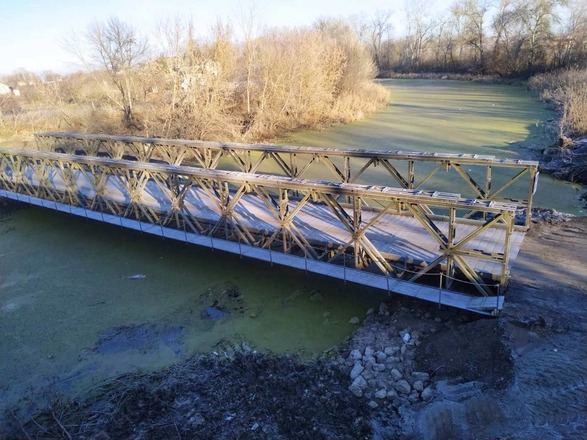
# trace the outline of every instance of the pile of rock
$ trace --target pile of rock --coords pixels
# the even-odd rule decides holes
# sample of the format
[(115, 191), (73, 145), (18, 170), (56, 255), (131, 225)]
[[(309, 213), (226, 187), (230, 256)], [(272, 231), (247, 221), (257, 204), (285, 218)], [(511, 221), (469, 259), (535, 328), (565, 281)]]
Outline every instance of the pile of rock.
[(544, 222), (551, 223), (557, 223), (564, 222), (568, 221), (574, 217), (572, 214), (560, 213), (554, 209), (550, 209), (534, 208), (532, 211), (532, 222), (535, 223)]
[[(418, 331), (411, 331), (410, 327), (397, 332), (397, 328), (389, 323), (373, 321), (358, 331), (354, 339), (355, 348), (350, 351), (347, 357), (339, 360), (349, 369), (350, 385), (348, 389), (356, 396), (367, 399), (370, 407), (374, 408), (391, 403), (394, 408), (429, 400), (434, 396), (434, 390), (430, 383), (430, 376), (427, 372), (414, 371), (415, 348), (419, 345), (421, 336)], [(389, 315), (386, 309), (386, 305), (382, 304), (379, 311), (379, 315)], [(368, 317), (375, 312), (370, 310)]]
[[(559, 212), (554, 209), (546, 208), (533, 208), (531, 221), (534, 223), (539, 223), (544, 222), (552, 224), (557, 223), (566, 222), (572, 219), (575, 215), (564, 213)], [(526, 220), (526, 208), (520, 208), (516, 210), (515, 221), (515, 225), (524, 225)]]

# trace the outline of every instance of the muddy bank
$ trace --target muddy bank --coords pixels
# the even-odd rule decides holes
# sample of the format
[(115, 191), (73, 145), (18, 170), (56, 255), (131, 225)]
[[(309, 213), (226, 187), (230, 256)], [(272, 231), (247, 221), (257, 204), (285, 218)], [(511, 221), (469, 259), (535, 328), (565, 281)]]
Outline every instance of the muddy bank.
[[(541, 171), (551, 174), (558, 179), (585, 184), (587, 184), (587, 138), (571, 140), (565, 137), (566, 141), (559, 141), (559, 144), (553, 148), (546, 149), (542, 158), (540, 158), (541, 162)], [(584, 199), (587, 194), (585, 192)]]
[[(305, 364), (294, 358), (264, 355), (240, 349), (222, 352), (222, 356), (198, 356), (161, 373), (145, 375), (127, 375), (101, 386), (94, 395), (81, 401), (54, 402), (52, 408), (19, 427), (21, 435), (37, 436), (111, 439), (134, 438), (187, 438), (210, 439), (257, 438), (277, 439), (306, 438), (356, 439), (369, 437), (368, 410), (347, 391), (345, 378), (338, 370), (323, 362)], [(13, 438), (19, 438), (19, 433), (14, 431)]]

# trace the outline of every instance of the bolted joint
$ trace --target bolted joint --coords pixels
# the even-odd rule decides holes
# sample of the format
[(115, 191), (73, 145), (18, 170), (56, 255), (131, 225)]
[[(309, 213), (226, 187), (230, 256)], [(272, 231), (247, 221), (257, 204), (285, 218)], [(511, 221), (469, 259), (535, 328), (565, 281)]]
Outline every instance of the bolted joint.
[(133, 190), (129, 192), (129, 195), (131, 202), (136, 203), (140, 203), (142, 200), (142, 191), (134, 190)]
[(355, 241), (359, 241), (360, 240), (364, 237), (364, 233), (363, 231), (359, 231), (355, 230), (352, 235), (352, 236)]
[(96, 196), (104, 198), (105, 197), (108, 195), (108, 192), (105, 187), (101, 186), (97, 187), (95, 189)]
[(183, 205), (182, 201), (177, 199), (175, 199), (171, 201), (171, 209), (174, 211), (179, 211), (182, 209)]

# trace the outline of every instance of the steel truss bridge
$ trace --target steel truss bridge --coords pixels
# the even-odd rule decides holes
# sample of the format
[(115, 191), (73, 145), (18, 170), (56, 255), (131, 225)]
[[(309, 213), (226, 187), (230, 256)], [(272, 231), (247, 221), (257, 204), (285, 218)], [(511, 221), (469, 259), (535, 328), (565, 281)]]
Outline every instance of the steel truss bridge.
[[(511, 265), (519, 250), (528, 222), (515, 226), (518, 209), (530, 209), (538, 172), (536, 162), (499, 160), (483, 156), (413, 153), (235, 144), (65, 133), (43, 133), (36, 136), (40, 151), (0, 148), (0, 196), (120, 226), (291, 267), (484, 314), (495, 314), (502, 308)], [(436, 173), (453, 169), (478, 197), (464, 197), (459, 194), (424, 189), (424, 184)], [(375, 165), (380, 165), (401, 187), (355, 184), (359, 177), (367, 179)], [(492, 189), (491, 170), (501, 167), (515, 170), (509, 180)], [(333, 181), (306, 179), (305, 174), (314, 164), (333, 173)], [(503, 200), (509, 189), (518, 185), (525, 177), (526, 199)], [(481, 186), (469, 170), (474, 166), (485, 169), (485, 182)], [(271, 160), (273, 174), (257, 174)], [(418, 168), (422, 164), (429, 165), (425, 175), (419, 177)]]

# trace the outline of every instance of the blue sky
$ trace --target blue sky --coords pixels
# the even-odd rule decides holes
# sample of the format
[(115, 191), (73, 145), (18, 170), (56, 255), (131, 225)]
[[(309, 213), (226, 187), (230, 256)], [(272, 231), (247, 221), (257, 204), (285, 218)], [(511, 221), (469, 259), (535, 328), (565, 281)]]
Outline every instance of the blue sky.
[[(0, 0), (0, 74), (7, 74), (21, 67), (37, 72), (48, 70), (63, 72), (74, 70), (75, 66), (70, 55), (59, 46), (64, 37), (73, 31), (80, 33), (94, 20), (104, 20), (114, 16), (131, 23), (147, 34), (151, 33), (159, 20), (176, 16), (191, 17), (201, 34), (205, 34), (218, 17), (232, 21), (235, 26), (239, 16), (252, 7), (259, 17), (262, 24), (268, 27), (297, 26), (310, 25), (317, 17), (347, 17), (354, 14), (372, 15), (377, 10), (394, 10), (394, 25), (397, 32), (401, 32), (405, 20), (403, 12), (404, 0), (242, 0), (91, 0)], [(426, 0), (430, 7), (438, 11), (445, 9), (453, 1), (449, 0)]]

